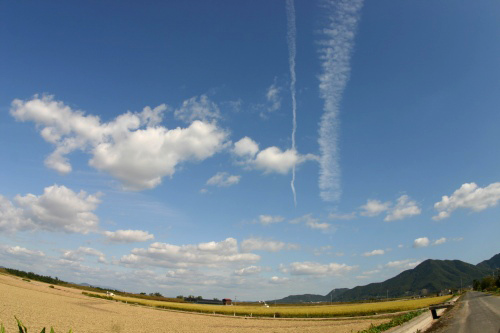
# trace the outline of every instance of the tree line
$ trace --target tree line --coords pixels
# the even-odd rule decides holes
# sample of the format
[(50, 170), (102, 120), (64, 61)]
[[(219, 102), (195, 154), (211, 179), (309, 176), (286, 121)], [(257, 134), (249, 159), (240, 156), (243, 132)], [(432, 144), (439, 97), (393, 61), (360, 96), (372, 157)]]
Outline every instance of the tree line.
[(493, 275), (489, 275), (480, 280), (473, 280), (473, 290), (480, 291), (498, 291), (500, 288), (500, 269), (497, 269), (496, 274), (493, 271)]

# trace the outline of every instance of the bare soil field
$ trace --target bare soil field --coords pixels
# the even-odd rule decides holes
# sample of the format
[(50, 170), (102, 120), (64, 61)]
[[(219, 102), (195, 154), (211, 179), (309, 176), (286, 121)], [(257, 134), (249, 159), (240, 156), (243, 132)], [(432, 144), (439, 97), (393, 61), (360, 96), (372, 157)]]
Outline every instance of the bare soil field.
[(53, 326), (57, 333), (67, 333), (71, 327), (74, 333), (90, 333), (103, 332), (122, 333), (179, 332), (338, 332), (354, 332), (368, 328), (371, 324), (378, 325), (391, 319), (385, 318), (306, 320), (282, 319), (262, 319), (186, 313), (165, 310), (161, 310), (98, 299), (92, 299), (81, 294), (81, 290), (56, 286), (50, 289), (49, 284), (35, 281), (28, 282), (16, 277), (0, 274), (0, 320), (4, 325), (7, 333), (17, 332), (17, 328), (14, 316), (22, 320), (30, 332), (38, 333), (43, 328)]

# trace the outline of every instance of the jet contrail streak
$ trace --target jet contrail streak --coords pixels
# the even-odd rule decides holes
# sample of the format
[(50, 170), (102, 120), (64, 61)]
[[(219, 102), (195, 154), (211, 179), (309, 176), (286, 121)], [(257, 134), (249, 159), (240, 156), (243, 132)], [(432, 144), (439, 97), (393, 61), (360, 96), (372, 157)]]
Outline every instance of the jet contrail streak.
[(322, 37), (319, 51), (321, 62), (322, 72), (319, 76), (319, 85), (320, 95), (324, 102), (323, 108), (324, 112), (321, 118), (319, 129), (320, 166), (319, 185), (321, 198), (325, 201), (334, 202), (339, 200), (341, 195), (338, 136), (339, 122), (338, 118), (340, 101), (350, 74), (350, 59), (361, 8), (364, 0), (330, 0), (324, 2), (324, 10), (328, 16), (327, 27), (321, 31)]
[[(292, 100), (292, 112), (293, 116), (292, 125), (292, 150), (296, 150), (296, 143), (295, 139), (297, 126), (296, 115), (296, 87), (295, 89), (296, 81), (295, 63), (296, 51), (296, 34), (295, 11), (294, 4), (293, 0), (287, 0), (286, 4), (287, 20), (287, 40), (289, 55), (289, 66), (291, 79), (290, 84), (290, 89)], [(291, 187), (293, 194), (295, 208), (297, 205), (295, 185), (294, 187), (296, 170), (294, 165), (292, 169), (292, 174)]]

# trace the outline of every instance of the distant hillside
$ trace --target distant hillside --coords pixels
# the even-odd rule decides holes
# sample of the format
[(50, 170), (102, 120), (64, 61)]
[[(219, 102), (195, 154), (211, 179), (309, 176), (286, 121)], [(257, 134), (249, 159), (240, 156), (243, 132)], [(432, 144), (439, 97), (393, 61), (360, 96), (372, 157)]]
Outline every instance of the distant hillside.
[(477, 265), (473, 265), (459, 260), (434, 260), (430, 259), (423, 262), (414, 268), (403, 272), (394, 277), (379, 283), (373, 283), (363, 286), (358, 286), (351, 289), (346, 288), (334, 289), (325, 296), (308, 294), (302, 295), (293, 295), (275, 301), (279, 303), (293, 303), (327, 301), (352, 301), (357, 300), (383, 298), (388, 296), (392, 298), (407, 295), (419, 295), (424, 288), (430, 293), (435, 293), (445, 289), (458, 289), (458, 288), (472, 285), (474, 279), (480, 280), (492, 270), (500, 267), (500, 253), (490, 259), (482, 262)]
[(418, 295), (424, 288), (430, 293), (434, 293), (444, 289), (460, 288), (462, 279), (462, 286), (472, 285), (472, 280), (481, 278), (486, 274), (483, 270), (474, 265), (469, 264), (459, 260), (432, 260), (430, 259), (423, 262), (414, 268), (403, 272), (396, 276), (383, 282), (370, 284), (353, 288), (339, 296), (336, 301), (346, 301), (375, 298), (379, 298), (384, 296), (395, 297), (407, 295)]
[[(276, 302), (281, 303), (292, 303), (313, 302), (322, 302), (326, 301), (326, 296), (313, 294), (304, 294), (300, 295), (291, 295), (279, 300), (276, 300)], [(273, 301), (268, 301), (271, 302), (275, 302)]]
[(482, 262), (477, 265), (479, 267), (490, 271), (493, 270), (500, 268), (500, 253), (490, 258), (492, 259), (482, 261)]

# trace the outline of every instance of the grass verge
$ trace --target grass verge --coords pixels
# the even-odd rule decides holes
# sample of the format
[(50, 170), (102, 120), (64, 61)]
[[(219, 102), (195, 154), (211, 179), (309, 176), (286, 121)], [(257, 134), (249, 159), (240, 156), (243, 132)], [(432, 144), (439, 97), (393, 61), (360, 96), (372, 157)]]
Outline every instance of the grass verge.
[(369, 329), (360, 331), (357, 333), (379, 333), (387, 330), (393, 327), (395, 327), (401, 325), (406, 322), (420, 315), (425, 311), (423, 310), (416, 310), (418, 311), (414, 311), (394, 317), (390, 322), (382, 324), (375, 326), (372, 325)]

